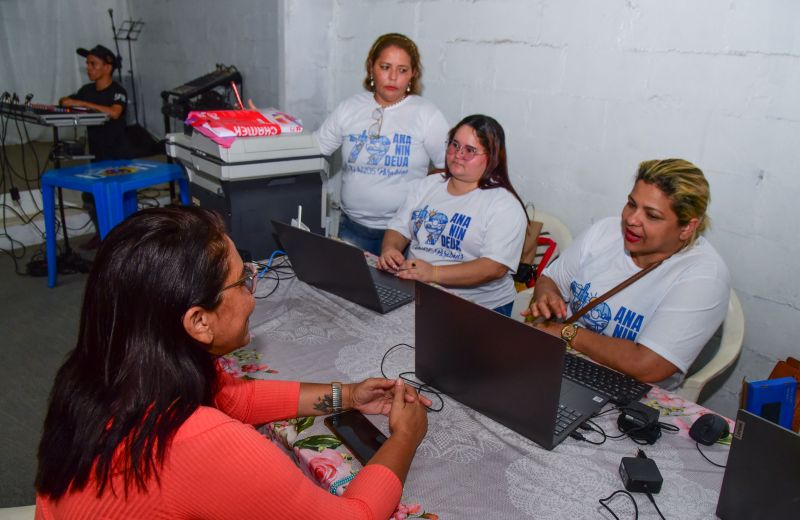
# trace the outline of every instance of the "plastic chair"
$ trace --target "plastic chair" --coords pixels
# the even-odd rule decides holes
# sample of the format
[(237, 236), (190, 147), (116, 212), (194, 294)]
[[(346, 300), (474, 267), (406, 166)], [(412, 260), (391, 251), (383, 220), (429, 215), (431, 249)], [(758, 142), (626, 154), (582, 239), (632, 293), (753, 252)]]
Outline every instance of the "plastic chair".
[(117, 161), (104, 161), (65, 168), (48, 170), (41, 178), (41, 187), (44, 210), (48, 272), (48, 287), (55, 287), (57, 274), (56, 254), (55, 188), (63, 188), (92, 193), (94, 197), (98, 223), (98, 232), (101, 238), (105, 237), (112, 228), (137, 210), (137, 199), (136, 190), (176, 180), (179, 184), (181, 201), (185, 206), (190, 203), (188, 182), (183, 168), (177, 164), (166, 163), (144, 160), (119, 160)]
[(0, 508), (0, 520), (33, 520), (35, 516), (35, 505), (28, 506), (14, 507), (4, 508)]
[[(710, 360), (695, 372), (690, 369), (689, 374), (677, 391), (680, 396), (689, 401), (696, 402), (706, 384), (721, 374), (735, 362), (741, 352), (744, 335), (744, 318), (741, 304), (736, 294), (732, 288), (730, 295), (728, 310), (722, 326), (722, 334), (718, 350), (713, 355)], [(711, 341), (708, 345), (714, 345)]]
[[(572, 236), (569, 230), (560, 220), (553, 216), (538, 210), (535, 210), (534, 219), (543, 223), (542, 234), (547, 233), (556, 243), (556, 252), (558, 253), (568, 247), (572, 241)], [(533, 288), (531, 287), (517, 293), (514, 300), (511, 313), (511, 317), (518, 321), (524, 321), (520, 313), (529, 306), (533, 293)]]

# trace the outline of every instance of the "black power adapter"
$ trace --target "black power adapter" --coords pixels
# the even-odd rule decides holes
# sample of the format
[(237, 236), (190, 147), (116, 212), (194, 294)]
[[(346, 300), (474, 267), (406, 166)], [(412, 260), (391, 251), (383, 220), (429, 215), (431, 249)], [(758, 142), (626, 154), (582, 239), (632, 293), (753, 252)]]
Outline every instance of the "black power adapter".
[(620, 414), (618, 418), (617, 424), (620, 431), (627, 434), (631, 438), (642, 443), (654, 444), (661, 435), (661, 426), (659, 422), (660, 415), (658, 410), (638, 402), (634, 402), (620, 408)]
[(637, 492), (654, 494), (659, 492), (663, 482), (663, 478), (655, 462), (651, 459), (647, 458), (643, 451), (639, 449), (637, 457), (623, 457), (619, 469), (620, 475), (626, 490), (633, 492)]

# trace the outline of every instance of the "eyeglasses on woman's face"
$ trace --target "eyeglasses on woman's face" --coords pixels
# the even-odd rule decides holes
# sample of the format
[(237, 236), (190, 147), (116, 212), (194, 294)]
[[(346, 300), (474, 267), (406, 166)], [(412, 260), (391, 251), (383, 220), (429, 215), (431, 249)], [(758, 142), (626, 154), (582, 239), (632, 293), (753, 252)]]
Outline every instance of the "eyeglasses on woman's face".
[(454, 139), (448, 140), (448, 146), (447, 150), (449, 154), (458, 155), (460, 152), (464, 161), (468, 161), (472, 160), (475, 156), (484, 155), (488, 152), (479, 152), (475, 147), (468, 145), (462, 145)]
[(258, 268), (253, 262), (245, 262), (243, 269), (244, 276), (240, 279), (224, 287), (221, 292), (234, 287), (241, 285), (248, 289), (251, 294), (255, 294), (258, 277)]

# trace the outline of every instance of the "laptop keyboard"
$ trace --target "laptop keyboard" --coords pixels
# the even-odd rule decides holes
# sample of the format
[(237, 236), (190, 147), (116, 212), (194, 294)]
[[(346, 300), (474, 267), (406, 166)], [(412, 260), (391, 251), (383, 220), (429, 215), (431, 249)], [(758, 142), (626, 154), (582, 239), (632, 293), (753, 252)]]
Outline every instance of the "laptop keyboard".
[(402, 304), (410, 302), (412, 299), (412, 295), (396, 288), (375, 283), (379, 299), (382, 305), (387, 308), (401, 305)]
[(555, 426), (554, 435), (556, 438), (574, 423), (578, 421), (582, 417), (581, 413), (562, 404), (559, 404)]
[(563, 376), (593, 390), (608, 396), (613, 403), (619, 405), (625, 405), (631, 402), (641, 400), (653, 386), (638, 381), (626, 375), (572, 354), (566, 354), (565, 359)]

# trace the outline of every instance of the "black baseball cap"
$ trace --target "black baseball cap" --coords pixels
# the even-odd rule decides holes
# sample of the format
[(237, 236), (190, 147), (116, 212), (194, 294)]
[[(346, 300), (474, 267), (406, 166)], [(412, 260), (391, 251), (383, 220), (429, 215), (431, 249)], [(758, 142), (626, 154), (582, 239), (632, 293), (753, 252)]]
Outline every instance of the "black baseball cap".
[(118, 67), (117, 59), (113, 52), (105, 46), (97, 45), (90, 49), (78, 48), (76, 52), (82, 57), (86, 57), (90, 55), (96, 56), (106, 63), (110, 64), (114, 68)]

